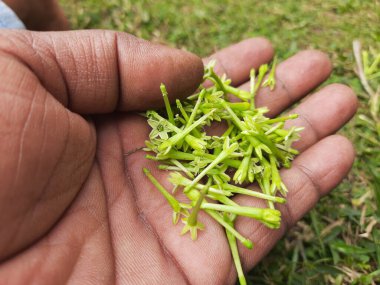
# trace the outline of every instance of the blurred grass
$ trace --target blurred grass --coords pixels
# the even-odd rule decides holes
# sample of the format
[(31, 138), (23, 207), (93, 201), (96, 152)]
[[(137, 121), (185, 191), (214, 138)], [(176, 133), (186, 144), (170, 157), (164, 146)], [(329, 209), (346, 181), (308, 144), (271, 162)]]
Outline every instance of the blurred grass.
[[(330, 195), (322, 199), (316, 208), (293, 228), (265, 259), (249, 274), (248, 279), (255, 284), (380, 284), (380, 155), (379, 134), (371, 127), (374, 122), (370, 111), (372, 102), (362, 88), (359, 80), (354, 72), (355, 63), (352, 50), (352, 42), (355, 38), (360, 40), (364, 49), (380, 51), (380, 1), (331, 0), (289, 1), (211, 0), (207, 1), (195, 0), (162, 1), (110, 0), (61, 0), (74, 29), (89, 28), (98, 28), (124, 31), (146, 39), (189, 50), (202, 56), (245, 38), (255, 36), (265, 36), (273, 42), (280, 59), (284, 59), (302, 49), (309, 48), (316, 48), (328, 53), (334, 64), (334, 72), (329, 81), (349, 84), (356, 92), (361, 100), (359, 113), (370, 120), (365, 123), (358, 114), (342, 131), (354, 143), (357, 153), (357, 158), (353, 169), (344, 182)], [(374, 86), (379, 86), (379, 78), (374, 78), (369, 82)]]

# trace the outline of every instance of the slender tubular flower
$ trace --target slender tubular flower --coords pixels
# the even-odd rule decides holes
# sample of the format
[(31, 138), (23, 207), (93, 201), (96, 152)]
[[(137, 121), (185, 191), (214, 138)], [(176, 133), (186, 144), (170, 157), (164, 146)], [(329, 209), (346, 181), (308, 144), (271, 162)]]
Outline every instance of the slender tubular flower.
[(209, 203), (203, 203), (202, 206), (203, 209), (212, 210), (216, 210), (218, 211), (232, 213), (237, 215), (249, 217), (260, 221), (270, 228), (279, 228), (281, 220), (281, 212), (277, 210), (273, 209), (263, 208), (259, 208), (239, 206), (234, 206), (224, 205)]
[(176, 198), (167, 191), (158, 181), (151, 173), (147, 168), (143, 168), (144, 173), (151, 182), (161, 193), (165, 198), (166, 199), (173, 210), (173, 224), (177, 224), (180, 215), (182, 214), (186, 216), (187, 215), (188, 215), (187, 211), (183, 208)]
[(277, 56), (276, 55), (273, 61), (272, 66), (272, 67), (267, 79), (264, 82), (262, 86), (264, 87), (269, 86), (270, 90), (273, 90), (275, 86), (276, 82), (275, 77), (275, 71), (277, 63)]
[(168, 97), (168, 94), (165, 85), (162, 83), (161, 82), (160, 88), (163, 96), (164, 102), (168, 117), (170, 123), (174, 125), (175, 124), (174, 119), (173, 113), (171, 107)]
[(197, 239), (197, 230), (199, 229), (203, 230), (204, 229), (204, 225), (200, 222), (198, 220), (198, 214), (201, 208), (204, 199), (207, 194), (211, 184), (211, 179), (209, 179), (209, 180), (205, 187), (203, 187), (197, 200), (194, 207), (193, 208), (190, 215), (186, 218), (182, 219), (185, 224), (185, 225), (181, 233), (181, 234), (185, 234), (188, 231), (190, 231), (192, 239), (195, 240)]
[(284, 198), (270, 195), (255, 191), (244, 188), (229, 184), (228, 185), (227, 183), (223, 185), (223, 190), (225, 190), (229, 191), (233, 193), (243, 194), (245, 195), (254, 197), (282, 204), (286, 202), (286, 199)]

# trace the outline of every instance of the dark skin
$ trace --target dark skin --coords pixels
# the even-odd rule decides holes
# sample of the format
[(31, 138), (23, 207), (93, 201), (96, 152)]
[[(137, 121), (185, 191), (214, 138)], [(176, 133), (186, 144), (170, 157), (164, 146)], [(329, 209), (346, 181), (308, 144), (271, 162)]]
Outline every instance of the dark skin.
[[(168, 189), (167, 173), (156, 170), (154, 162), (146, 160), (142, 150), (149, 131), (146, 120), (134, 112), (162, 106), (159, 84), (165, 82), (172, 100), (190, 95), (200, 83), (203, 71), (202, 60), (192, 54), (143, 41), (126, 34), (107, 31), (86, 31), (55, 33), (35, 33), (24, 31), (0, 31), (0, 42), (0, 163), (0, 284), (187, 284), (233, 284), (236, 280), (236, 274), (223, 229), (206, 215), (199, 215), (206, 227), (205, 231), (199, 232), (197, 241), (179, 235), (182, 225), (172, 226), (171, 211), (165, 200), (143, 175), (142, 167), (149, 167)], [(287, 230), (343, 179), (351, 167), (354, 159), (354, 152), (351, 144), (346, 138), (333, 134), (356, 113), (357, 104), (356, 97), (350, 88), (339, 84), (328, 85), (311, 95), (307, 95), (327, 78), (331, 71), (331, 63), (323, 53), (316, 51), (303, 51), (278, 65), (276, 76), (279, 84), (271, 94), (265, 88), (258, 96), (256, 104), (270, 108), (270, 116), (275, 116), (299, 100), (307, 96), (293, 111), (301, 116), (288, 124), (305, 127), (301, 140), (294, 146), (302, 152), (295, 160), (292, 168), (281, 172), (282, 179), (289, 189), (287, 205), (279, 208), (284, 216), (280, 230), (271, 230), (252, 220), (243, 217), (237, 221), (237, 229), (256, 244), (252, 251), (240, 246), (244, 269), (249, 270), (263, 258)], [(226, 73), (232, 80), (234, 85), (248, 88), (249, 69), (269, 61), (273, 55), (273, 48), (267, 40), (259, 38), (246, 40), (216, 53), (212, 57), (217, 59), (219, 74)], [(244, 205), (261, 205), (262, 201), (236, 196), (235, 200)]]

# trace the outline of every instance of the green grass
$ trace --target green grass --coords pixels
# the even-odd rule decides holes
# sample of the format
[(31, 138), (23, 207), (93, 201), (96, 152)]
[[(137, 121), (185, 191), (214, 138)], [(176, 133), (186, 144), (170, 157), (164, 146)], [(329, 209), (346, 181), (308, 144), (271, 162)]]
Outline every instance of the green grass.
[[(315, 48), (327, 52), (333, 61), (335, 70), (328, 82), (338, 82), (350, 85), (358, 94), (360, 101), (359, 113), (368, 117), (372, 122), (366, 123), (357, 116), (341, 131), (354, 142), (357, 153), (357, 158), (353, 169), (346, 180), (330, 195), (322, 199), (318, 206), (300, 222), (247, 277), (255, 284), (371, 284), (380, 283), (380, 198), (380, 156), (379, 135), (372, 127), (374, 120), (370, 112), (370, 101), (354, 71), (355, 64), (352, 48), (352, 40), (359, 38), (365, 50), (372, 48), (380, 52), (380, 1), (334, 1), (315, 0), (303, 1), (255, 1), (246, 0), (202, 1), (198, 0), (172, 1), (82, 0), (61, 0), (74, 29), (85, 28), (99, 28), (125, 31), (146, 39), (189, 50), (202, 56), (245, 38), (259, 35), (269, 38), (274, 44), (280, 59), (284, 59), (302, 49)], [(373, 85), (379, 84), (379, 77), (369, 82)]]

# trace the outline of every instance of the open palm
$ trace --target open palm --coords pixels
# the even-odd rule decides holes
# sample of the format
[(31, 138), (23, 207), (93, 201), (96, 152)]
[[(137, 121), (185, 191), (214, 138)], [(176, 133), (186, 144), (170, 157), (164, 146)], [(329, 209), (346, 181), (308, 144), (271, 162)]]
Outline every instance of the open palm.
[[(125, 34), (101, 31), (87, 31), (60, 33), (37, 33), (8, 31), (0, 33), (0, 223), (0, 284), (187, 284), (233, 284), (237, 278), (224, 230), (205, 215), (199, 217), (206, 227), (194, 242), (187, 236), (180, 236), (181, 225), (172, 226), (171, 210), (164, 199), (143, 175), (142, 167), (147, 167), (169, 188), (165, 172), (156, 171), (154, 162), (146, 160), (142, 148), (150, 130), (144, 118), (135, 112), (162, 105), (159, 86), (162, 81), (167, 85), (170, 98), (190, 96), (200, 82), (203, 73), (202, 60), (189, 53), (149, 43)], [(244, 269), (249, 270), (271, 249), (284, 232), (312, 208), (320, 197), (326, 194), (342, 180), (352, 165), (354, 154), (351, 144), (344, 137), (333, 135), (356, 111), (356, 98), (350, 89), (342, 85), (334, 84), (323, 88), (299, 104), (294, 111), (301, 116), (290, 124), (305, 127), (300, 141), (294, 146), (302, 152), (295, 160), (291, 169), (281, 171), (282, 178), (289, 190), (288, 203), (280, 208), (285, 220), (280, 230), (270, 230), (248, 218), (237, 219), (237, 229), (256, 243), (253, 251), (240, 247)], [(276, 74), (278, 85), (272, 93), (262, 90), (257, 99), (257, 105), (269, 107), (271, 116), (278, 114), (306, 95), (324, 81), (331, 71), (331, 64), (325, 55), (316, 51), (303, 51), (278, 66)], [(273, 49), (267, 40), (258, 38), (247, 40), (216, 53), (211, 57), (217, 59), (217, 70), (231, 78), (234, 85), (247, 85), (249, 69), (269, 61), (273, 55)], [(236, 196), (242, 205), (259, 205), (260, 201)]]

